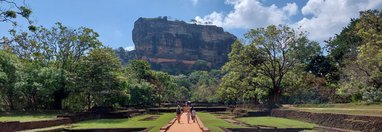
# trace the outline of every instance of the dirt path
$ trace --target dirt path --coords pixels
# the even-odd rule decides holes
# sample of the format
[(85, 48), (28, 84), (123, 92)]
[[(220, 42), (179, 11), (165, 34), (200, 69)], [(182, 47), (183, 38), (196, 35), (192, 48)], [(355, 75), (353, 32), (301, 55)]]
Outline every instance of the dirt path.
[(175, 123), (169, 128), (167, 132), (202, 132), (198, 125), (196, 121), (195, 120), (195, 124), (190, 118), (190, 123), (187, 123), (187, 118), (185, 113), (181, 115), (180, 123), (177, 122), (179, 121), (175, 121)]

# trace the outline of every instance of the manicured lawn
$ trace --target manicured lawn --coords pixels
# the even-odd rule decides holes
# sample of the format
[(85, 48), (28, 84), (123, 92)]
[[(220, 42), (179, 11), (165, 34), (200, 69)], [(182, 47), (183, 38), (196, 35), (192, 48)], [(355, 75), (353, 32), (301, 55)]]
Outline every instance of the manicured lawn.
[(0, 114), (0, 121), (16, 121), (25, 122), (30, 121), (47, 120), (56, 118), (56, 116), (60, 113), (51, 112), (45, 113), (47, 112), (42, 113), (38, 112), (28, 113), (21, 113), (17, 112), (19, 113), (12, 113)]
[(275, 127), (280, 128), (312, 128), (316, 125), (314, 124), (308, 123), (295, 120), (287, 119), (283, 118), (271, 117), (246, 117), (242, 118), (236, 118), (241, 121), (242, 121), (251, 125), (258, 125)]
[(371, 105), (363, 104), (354, 104), (350, 103), (348, 104), (314, 104), (298, 105), (297, 107), (287, 108), (289, 109), (293, 109), (303, 111), (319, 113), (332, 113), (341, 114), (360, 115), (380, 116), (382, 116), (382, 104), (369, 104)]
[(209, 113), (201, 112), (200, 112), (196, 114), (198, 115), (198, 116), (206, 127), (208, 127), (211, 131), (212, 132), (217, 132), (224, 131), (218, 127), (233, 128), (241, 128), (244, 126), (240, 126), (232, 124), (227, 122), (222, 119), (218, 118), (214, 115)]
[(145, 127), (149, 127), (153, 126), (154, 128), (149, 131), (156, 132), (158, 132), (160, 128), (166, 124), (172, 119), (175, 117), (175, 113), (162, 113), (158, 119), (147, 121), (139, 121), (139, 120), (154, 115), (148, 115), (150, 114), (138, 116), (132, 118), (124, 119), (101, 119), (85, 121), (73, 124), (72, 123), (73, 129), (86, 128), (132, 128)]

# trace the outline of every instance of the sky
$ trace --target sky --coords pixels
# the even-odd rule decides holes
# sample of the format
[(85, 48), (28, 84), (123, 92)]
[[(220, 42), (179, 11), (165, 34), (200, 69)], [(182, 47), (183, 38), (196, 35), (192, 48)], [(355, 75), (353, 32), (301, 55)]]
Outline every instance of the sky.
[[(73, 28), (86, 27), (94, 29), (100, 36), (99, 38), (102, 43), (113, 48), (123, 47), (128, 50), (133, 49), (134, 45), (132, 39), (132, 31), (136, 20), (141, 17), (150, 17), (167, 16), (173, 19), (182, 20), (188, 22), (193, 19), (203, 22), (209, 21), (240, 38), (250, 29), (266, 26), (272, 24), (285, 24), (297, 29), (308, 32), (308, 37), (312, 40), (317, 41), (324, 45), (323, 41), (337, 34), (349, 23), (351, 18), (357, 18), (360, 11), (371, 9), (382, 9), (382, 0), (26, 0), (27, 6), (31, 8), (33, 12), (31, 18), (35, 21), (35, 25), (41, 25), (45, 27), (52, 27), (56, 22), (60, 22), (64, 25)], [(6, 36), (11, 24), (0, 23), (0, 36)]]

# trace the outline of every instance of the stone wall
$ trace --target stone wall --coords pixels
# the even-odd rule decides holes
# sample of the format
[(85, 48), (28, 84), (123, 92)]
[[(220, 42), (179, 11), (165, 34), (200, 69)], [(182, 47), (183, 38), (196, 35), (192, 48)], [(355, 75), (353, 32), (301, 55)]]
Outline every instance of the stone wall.
[(153, 128), (151, 127), (147, 128), (100, 128), (84, 129), (64, 129), (64, 131), (71, 132), (147, 132), (151, 129)]
[(293, 110), (289, 110), (275, 109), (271, 111), (271, 116), (287, 118), (301, 120), (308, 122), (314, 123), (319, 125), (338, 128), (355, 130), (362, 131), (378, 131), (382, 130), (382, 117), (374, 116), (349, 115), (342, 114), (324, 113), (314, 113), (301, 111)]
[(32, 129), (49, 127), (54, 126), (66, 124), (69, 124), (73, 122), (68, 118), (57, 118), (59, 119), (47, 120), (38, 121), (22, 122), (17, 121), (5, 122), (0, 122), (0, 130), (3, 132), (10, 132), (23, 130), (27, 130)]
[(225, 128), (221, 127), (221, 129), (222, 129), (226, 132), (298, 132), (306, 130), (310, 130), (311, 129), (303, 128), (258, 128), (254, 127), (250, 128)]
[(43, 128), (61, 125), (66, 124), (70, 124), (76, 122), (87, 120), (90, 120), (104, 118), (127, 118), (144, 113), (146, 111), (134, 110), (127, 110), (123, 111), (105, 112), (81, 112), (70, 114), (63, 115), (59, 115), (56, 119), (49, 120), (35, 121), (24, 122), (14, 121), (4, 122), (0, 122), (0, 132), (10, 132), (23, 130), (27, 130), (39, 128)]

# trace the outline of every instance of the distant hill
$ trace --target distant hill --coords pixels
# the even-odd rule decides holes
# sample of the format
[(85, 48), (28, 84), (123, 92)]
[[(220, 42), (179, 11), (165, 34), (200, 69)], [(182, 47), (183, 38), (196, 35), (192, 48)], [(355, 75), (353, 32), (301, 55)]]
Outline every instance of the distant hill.
[(134, 27), (132, 35), (133, 41), (135, 45), (135, 50), (130, 51), (129, 55), (137, 59), (141, 59), (149, 61), (151, 64), (153, 69), (164, 71), (174, 74), (185, 73), (191, 72), (193, 70), (208, 70), (214, 68), (220, 68), (223, 64), (229, 60), (227, 56), (230, 51), (230, 47), (236, 39), (236, 37), (228, 32), (224, 32), (223, 28), (212, 25), (201, 25), (191, 24), (181, 21), (171, 21), (167, 20), (167, 17), (160, 17), (158, 18), (140, 18), (134, 23)]

